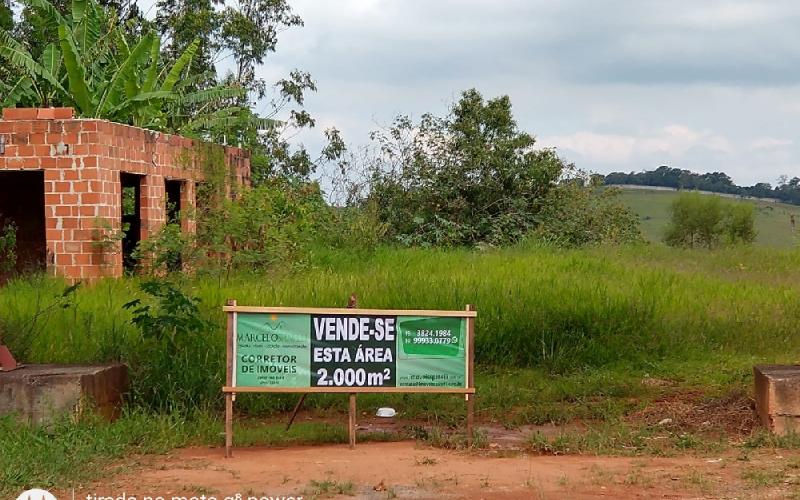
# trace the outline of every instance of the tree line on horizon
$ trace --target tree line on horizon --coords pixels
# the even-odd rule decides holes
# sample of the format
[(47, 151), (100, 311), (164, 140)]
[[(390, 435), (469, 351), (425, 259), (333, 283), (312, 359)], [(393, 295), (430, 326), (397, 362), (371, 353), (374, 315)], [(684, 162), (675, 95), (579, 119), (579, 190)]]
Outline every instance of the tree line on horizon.
[(761, 182), (751, 186), (740, 186), (734, 183), (730, 176), (723, 172), (701, 173), (695, 173), (688, 170), (665, 166), (661, 166), (654, 170), (628, 173), (620, 172), (612, 172), (604, 177), (604, 184), (609, 185), (637, 185), (674, 188), (684, 190), (697, 190), (759, 198), (772, 198), (790, 204), (800, 205), (800, 177), (781, 176), (775, 186), (765, 182)]

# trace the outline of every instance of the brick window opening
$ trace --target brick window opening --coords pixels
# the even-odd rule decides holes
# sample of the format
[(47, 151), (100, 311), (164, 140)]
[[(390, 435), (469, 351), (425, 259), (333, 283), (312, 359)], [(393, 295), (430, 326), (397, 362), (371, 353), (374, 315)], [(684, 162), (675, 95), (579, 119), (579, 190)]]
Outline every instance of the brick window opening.
[[(178, 180), (165, 180), (165, 200), (167, 223), (176, 225), (182, 228), (181, 212), (184, 208), (182, 202), (182, 195), (184, 187), (184, 181)], [(168, 270), (172, 272), (181, 270), (183, 266), (182, 256), (178, 253), (171, 255), (166, 264)]]
[(141, 186), (142, 176), (128, 173), (120, 173), (121, 195), (121, 226), (123, 233), (122, 245), (123, 259), (123, 267), (125, 271), (129, 273), (134, 271), (136, 266), (136, 262), (134, 258), (134, 253), (141, 239)]
[(166, 201), (167, 217), (167, 223), (174, 224), (181, 224), (181, 211), (183, 208), (181, 205), (181, 197), (183, 181), (177, 180), (165, 180)]
[[(0, 235), (4, 234), (6, 228), (12, 224), (16, 227), (16, 261), (15, 272), (22, 273), (43, 270), (46, 265), (47, 255), (46, 238), (44, 173), (40, 171), (0, 171)], [(4, 276), (0, 276), (1, 283)]]

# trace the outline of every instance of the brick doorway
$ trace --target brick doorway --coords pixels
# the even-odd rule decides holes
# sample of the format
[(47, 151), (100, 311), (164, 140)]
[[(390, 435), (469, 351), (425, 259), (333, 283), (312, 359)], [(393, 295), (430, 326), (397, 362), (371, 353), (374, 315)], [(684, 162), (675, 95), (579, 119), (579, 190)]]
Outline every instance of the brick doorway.
[[(0, 171), (0, 234), (11, 224), (16, 225), (16, 262), (15, 271), (19, 273), (43, 270), (46, 265), (47, 252), (46, 247), (45, 198), (44, 171)], [(4, 276), (0, 276), (1, 282)]]

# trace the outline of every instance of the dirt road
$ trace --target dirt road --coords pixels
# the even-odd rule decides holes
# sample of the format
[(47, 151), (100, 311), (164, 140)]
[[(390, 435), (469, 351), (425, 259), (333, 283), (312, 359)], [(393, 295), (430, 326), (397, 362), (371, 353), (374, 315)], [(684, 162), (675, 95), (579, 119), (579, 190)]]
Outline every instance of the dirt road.
[[(720, 457), (637, 458), (580, 456), (538, 456), (519, 453), (507, 457), (504, 451), (473, 453), (442, 450), (408, 441), (403, 442), (359, 444), (354, 451), (344, 445), (279, 448), (236, 448), (234, 458), (225, 459), (220, 448), (191, 448), (176, 451), (166, 456), (145, 458), (109, 480), (78, 489), (74, 498), (93, 500), (100, 497), (116, 499), (173, 498), (237, 499), (281, 497), (325, 498), (340, 495), (367, 499), (412, 498), (516, 499), (531, 498), (785, 498), (800, 492), (793, 473), (800, 465), (800, 454), (785, 456), (763, 451), (746, 457), (733, 455)], [(71, 498), (71, 492), (63, 492), (59, 498)]]

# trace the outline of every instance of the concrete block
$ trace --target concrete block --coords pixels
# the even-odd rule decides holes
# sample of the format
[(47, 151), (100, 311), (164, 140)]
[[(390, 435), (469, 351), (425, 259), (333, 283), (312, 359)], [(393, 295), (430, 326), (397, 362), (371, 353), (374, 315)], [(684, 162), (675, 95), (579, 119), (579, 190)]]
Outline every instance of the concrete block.
[(792, 432), (800, 432), (800, 365), (760, 365), (754, 367), (756, 406), (757, 413), (762, 424), (775, 434), (782, 435)]
[(16, 414), (21, 418), (36, 424), (47, 423), (65, 414), (79, 415), (89, 409), (94, 409), (103, 416), (110, 419), (116, 418), (120, 412), (123, 394), (127, 392), (129, 383), (127, 366), (120, 364), (82, 366), (70, 365), (26, 365), (16, 370), (8, 372), (0, 372), (0, 415)]

